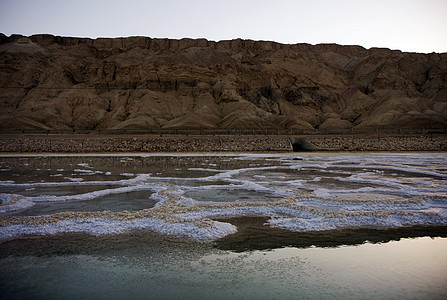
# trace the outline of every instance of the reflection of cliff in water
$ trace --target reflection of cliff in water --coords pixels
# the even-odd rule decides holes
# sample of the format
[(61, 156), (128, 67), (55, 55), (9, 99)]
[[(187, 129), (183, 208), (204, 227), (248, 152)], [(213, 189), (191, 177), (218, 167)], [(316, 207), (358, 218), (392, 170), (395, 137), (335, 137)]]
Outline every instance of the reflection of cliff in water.
[(238, 232), (218, 240), (214, 243), (215, 247), (219, 249), (239, 252), (275, 249), (287, 247), (308, 248), (313, 246), (318, 247), (337, 247), (351, 245), (359, 245), (367, 242), (375, 244), (393, 241), (397, 241), (403, 238), (413, 238), (427, 236), (432, 238), (437, 237), (447, 237), (447, 226), (416, 226), (400, 228), (380, 229), (367, 228), (319, 231), (307, 232), (293, 232), (288, 230), (277, 228), (273, 228), (266, 224), (268, 218), (262, 217), (236, 217), (238, 218), (224, 219), (220, 220), (236, 225), (238, 228)]
[[(270, 250), (288, 247), (305, 248), (314, 247), (336, 247), (358, 245), (369, 243), (375, 244), (396, 241), (405, 238), (414, 238), (427, 236), (432, 238), (439, 237), (447, 238), (447, 226), (416, 226), (404, 228), (386, 229), (353, 229), (307, 232), (294, 232), (282, 229), (272, 228), (265, 224), (267, 217), (241, 217), (224, 220), (238, 226), (237, 233), (215, 241), (213, 245), (216, 249), (240, 252), (263, 250)], [(195, 253), (200, 257), (198, 250), (210, 249), (211, 245), (195, 242), (172, 236), (166, 236), (147, 231), (136, 231), (118, 235), (94, 236), (82, 233), (68, 233), (46, 236), (36, 236), (17, 239), (0, 243), (0, 258), (19, 256), (86, 255), (115, 255), (124, 251), (129, 255), (133, 253), (138, 255), (159, 249), (161, 254), (165, 252), (170, 255), (181, 252), (167, 251), (173, 248), (186, 250), (194, 249), (191, 254)]]

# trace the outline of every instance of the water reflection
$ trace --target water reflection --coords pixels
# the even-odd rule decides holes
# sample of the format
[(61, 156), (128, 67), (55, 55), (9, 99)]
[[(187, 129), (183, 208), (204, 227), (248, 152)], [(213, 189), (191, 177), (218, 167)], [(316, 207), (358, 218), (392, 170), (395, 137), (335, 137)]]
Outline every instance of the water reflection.
[(220, 221), (225, 221), (238, 226), (238, 232), (232, 235), (219, 239), (214, 242), (215, 248), (237, 252), (241, 252), (261, 250), (270, 250), (288, 247), (304, 248), (315, 247), (337, 247), (349, 245), (353, 246), (368, 243), (374, 244), (379, 243), (386, 243), (392, 241), (397, 241), (403, 238), (428, 237), (447, 237), (447, 226), (415, 226), (403, 228), (378, 229), (366, 228), (304, 232), (294, 232), (283, 229), (270, 227), (267, 223), (267, 218), (259, 217), (238, 217), (240, 218), (220, 219)]
[(335, 248), (304, 248), (289, 247), (267, 251), (252, 251), (237, 253), (214, 249), (205, 244), (192, 243), (155, 235), (148, 232), (135, 232), (116, 236), (96, 237), (80, 234), (69, 234), (47, 237), (37, 237), (7, 242), (0, 245), (0, 293), (4, 299), (31, 298), (107, 298), (132, 299), (139, 298), (162, 299), (294, 299), (298, 298), (315, 299), (327, 298), (336, 299), (365, 299), (390, 298), (444, 299), (447, 292), (447, 256), (447, 238), (404, 239), (387, 243), (375, 244), (368, 243), (357, 246), (346, 246)]

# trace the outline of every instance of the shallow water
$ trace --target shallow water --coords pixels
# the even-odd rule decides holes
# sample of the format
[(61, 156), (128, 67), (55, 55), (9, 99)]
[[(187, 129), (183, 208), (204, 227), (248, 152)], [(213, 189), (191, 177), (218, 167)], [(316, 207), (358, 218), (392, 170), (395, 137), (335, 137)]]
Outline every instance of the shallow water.
[(314, 153), (309, 154), (170, 154), (68, 155), (20, 155), (0, 156), (0, 294), (6, 298), (114, 298), (196, 299), (200, 298), (285, 299), (308, 298), (446, 298), (447, 244), (447, 153), (364, 153), (360, 154)]
[(4, 299), (30, 298), (147, 299), (317, 299), (325, 298), (344, 299), (375, 299), (379, 298), (420, 299), (444, 299), (447, 294), (447, 238), (427, 238), (407, 239), (381, 244), (364, 244), (357, 246), (343, 246), (335, 248), (298, 248), (290, 247), (266, 251), (253, 251), (238, 253), (214, 249), (207, 245), (184, 243), (173, 240), (161, 240), (150, 235), (140, 233), (132, 235), (120, 235), (106, 239), (82, 236), (67, 236), (39, 238), (35, 240), (14, 241), (1, 245), (0, 293)]
[(57, 201), (53, 203), (47, 203), (43, 202), (37, 203), (33, 206), (23, 211), (19, 211), (9, 215), (22, 216), (33, 216), (46, 215), (69, 211), (78, 212), (87, 212), (102, 211), (106, 210), (111, 211), (137, 211), (142, 209), (153, 208), (157, 201), (149, 199), (153, 192), (147, 191), (133, 191), (120, 194), (109, 194), (111, 195), (100, 196), (88, 201)]

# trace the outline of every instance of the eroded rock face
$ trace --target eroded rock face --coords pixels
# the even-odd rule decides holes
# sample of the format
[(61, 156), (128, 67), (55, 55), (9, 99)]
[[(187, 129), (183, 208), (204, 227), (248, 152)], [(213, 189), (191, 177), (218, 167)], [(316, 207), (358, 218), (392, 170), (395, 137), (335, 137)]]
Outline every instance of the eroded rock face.
[(447, 127), (447, 54), (427, 54), (405, 53), (383, 49), (367, 49), (357, 46), (343, 46), (328, 44), (314, 46), (305, 44), (287, 45), (271, 42), (244, 40), (236, 40), (215, 42), (202, 39), (187, 39), (177, 40), (136, 37), (108, 39), (94, 39), (36, 35), (29, 37), (0, 35), (0, 129), (131, 129), (176, 128), (180, 129), (237, 128), (428, 128)]

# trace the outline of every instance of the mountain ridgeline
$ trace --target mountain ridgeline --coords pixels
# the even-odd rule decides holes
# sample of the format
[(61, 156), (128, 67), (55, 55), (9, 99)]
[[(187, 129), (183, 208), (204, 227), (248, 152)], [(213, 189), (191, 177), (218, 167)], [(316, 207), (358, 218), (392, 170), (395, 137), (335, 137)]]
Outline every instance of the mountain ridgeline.
[(0, 33), (0, 129), (63, 129), (86, 130), (114, 129), (346, 129), (447, 128), (447, 53), (436, 54), (407, 53), (378, 48), (365, 49), (359, 46), (342, 46), (334, 44), (281, 44), (273, 42), (236, 39), (216, 42), (203, 39), (154, 39), (146, 37), (110, 38), (93, 39), (38, 35), (27, 37), (18, 35), (6, 36)]

